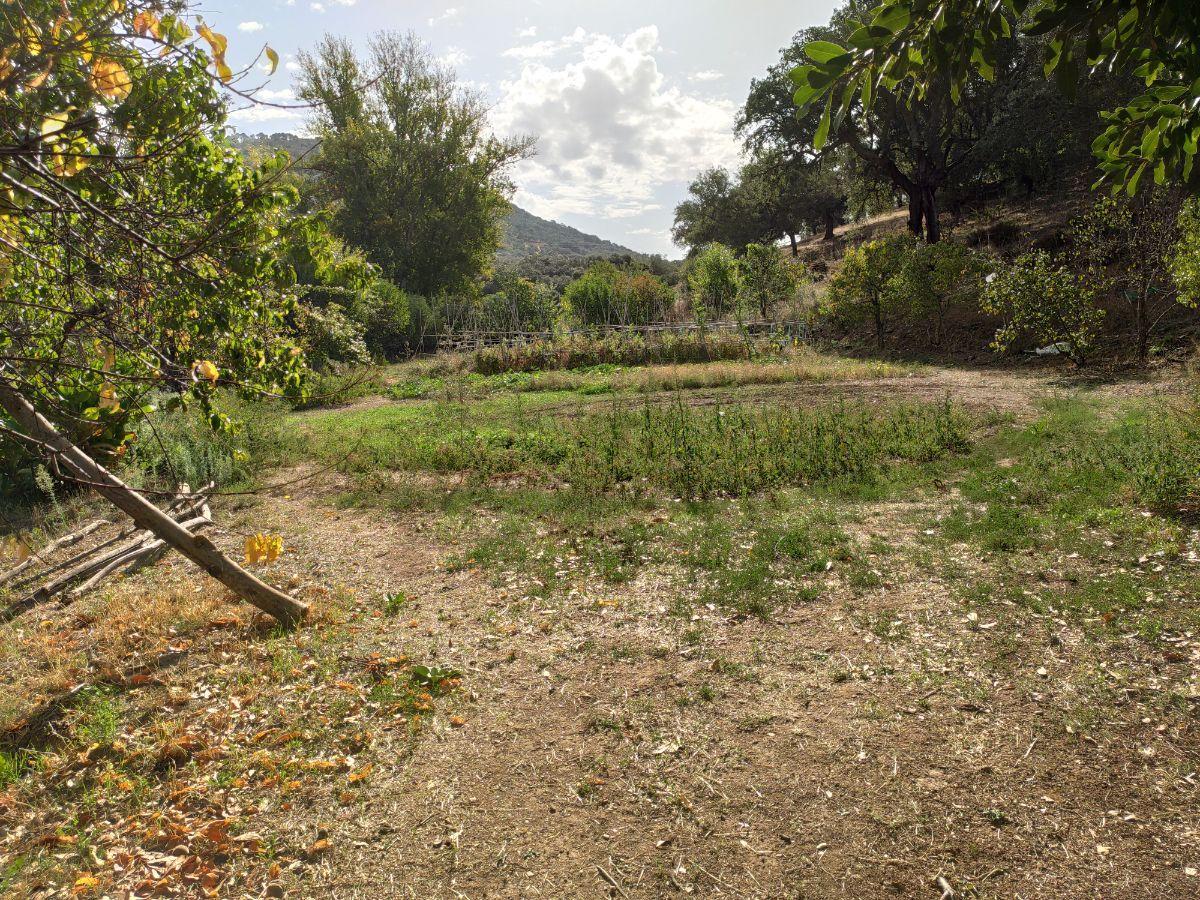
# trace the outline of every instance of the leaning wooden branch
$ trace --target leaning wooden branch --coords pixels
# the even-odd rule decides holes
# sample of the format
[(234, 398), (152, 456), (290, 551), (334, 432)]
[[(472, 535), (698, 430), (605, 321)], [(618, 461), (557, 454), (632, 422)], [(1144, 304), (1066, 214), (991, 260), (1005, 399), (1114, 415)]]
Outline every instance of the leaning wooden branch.
[(92, 485), (99, 494), (130, 516), (136, 525), (151, 532), (167, 546), (175, 549), (234, 592), (239, 597), (287, 625), (298, 623), (305, 618), (307, 611), (305, 604), (266, 584), (221, 553), (206, 536), (194, 534), (128, 486), (64, 437), (19, 391), (0, 378), (0, 405), (26, 434), (53, 453), (53, 461), (68, 474)]

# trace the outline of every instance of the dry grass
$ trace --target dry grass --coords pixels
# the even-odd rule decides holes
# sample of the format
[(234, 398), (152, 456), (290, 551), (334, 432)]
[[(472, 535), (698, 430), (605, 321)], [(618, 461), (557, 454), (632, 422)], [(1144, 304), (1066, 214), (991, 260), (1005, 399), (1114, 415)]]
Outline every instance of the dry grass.
[[(708, 388), (799, 383), (820, 383), (901, 377), (920, 372), (919, 365), (893, 363), (880, 360), (861, 360), (830, 356), (805, 348), (798, 348), (783, 362), (724, 362), (667, 366), (656, 366), (619, 373), (613, 377), (612, 384), (615, 391), (650, 392)], [(545, 373), (544, 378), (564, 373)]]

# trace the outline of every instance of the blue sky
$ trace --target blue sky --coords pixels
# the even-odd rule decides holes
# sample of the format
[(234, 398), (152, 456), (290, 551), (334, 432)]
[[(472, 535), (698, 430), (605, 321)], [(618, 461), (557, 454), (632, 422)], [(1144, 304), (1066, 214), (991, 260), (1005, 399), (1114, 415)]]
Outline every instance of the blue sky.
[[(736, 165), (741, 151), (731, 126), (752, 78), (762, 73), (798, 29), (828, 20), (834, 0), (749, 0), (745, 2), (636, 0), (517, 2), (513, 0), (417, 2), (410, 0), (213, 0), (201, 8), (207, 19), (230, 37), (231, 61), (247, 62), (267, 42), (281, 54), (282, 64), (275, 76), (260, 75), (263, 98), (284, 103), (291, 101), (295, 56), (329, 31), (363, 45), (370, 34), (384, 29), (413, 30), (471, 86), (483, 92), (492, 105), (492, 124), (499, 133), (526, 133), (538, 136), (537, 156), (515, 170), (516, 202), (531, 211), (645, 252), (680, 255), (669, 236), (674, 206), (684, 197), (689, 179), (708, 165)], [(262, 106), (234, 112), (233, 123), (246, 132), (304, 131), (305, 113)]]

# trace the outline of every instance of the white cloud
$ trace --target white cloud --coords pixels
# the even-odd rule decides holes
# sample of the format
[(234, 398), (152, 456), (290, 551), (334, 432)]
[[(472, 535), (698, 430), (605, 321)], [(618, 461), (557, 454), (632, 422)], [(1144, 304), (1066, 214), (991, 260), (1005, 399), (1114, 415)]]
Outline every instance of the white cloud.
[(444, 11), (442, 15), (435, 17), (431, 17), (426, 21), (431, 28), (440, 24), (452, 22), (458, 19), (462, 13), (458, 8), (450, 7)]
[(463, 48), (455, 46), (449, 46), (444, 53), (438, 57), (439, 61), (452, 68), (456, 68), (469, 61), (471, 57), (466, 52)]
[(262, 23), (255, 21), (246, 21), (238, 24), (238, 30), (245, 33), (253, 33), (263, 30), (264, 26)]
[(322, 14), (325, 12), (325, 7), (322, 3), (318, 2), (310, 3), (310, 9), (315, 12)]
[(537, 26), (530, 26), (526, 28), (518, 29), (517, 34), (518, 37), (524, 39), (533, 38), (537, 36), (538, 30)]
[[(731, 100), (697, 97), (667, 82), (656, 61), (662, 51), (656, 26), (641, 28), (619, 40), (607, 35), (578, 32), (552, 44), (553, 50), (539, 57), (526, 53), (519, 78), (501, 83), (501, 97), (492, 118), (500, 132), (538, 135), (538, 155), (519, 169), (517, 202), (537, 215), (602, 215), (608, 218), (631, 217), (660, 208), (654, 193), (665, 184), (688, 181), (706, 166), (736, 164), (741, 152), (732, 132), (736, 106)], [(571, 57), (556, 65), (544, 61), (550, 56), (574, 47)]]
[(302, 111), (262, 105), (255, 105), (232, 111), (228, 117), (228, 123), (241, 132), (253, 132), (268, 124), (272, 126), (272, 130), (298, 131), (303, 125)]
[(356, 5), (357, 0), (332, 0), (335, 4), (348, 7)]
[(713, 70), (702, 70), (689, 75), (689, 81), (694, 82), (706, 82), (718, 80), (724, 77), (723, 73)]
[[(520, 60), (544, 59), (553, 56), (571, 47), (582, 44), (591, 37), (583, 28), (577, 27), (574, 32), (556, 41), (544, 40), (530, 44), (516, 46), (503, 51), (503, 56)], [(536, 37), (536, 27), (533, 31), (528, 37)]]

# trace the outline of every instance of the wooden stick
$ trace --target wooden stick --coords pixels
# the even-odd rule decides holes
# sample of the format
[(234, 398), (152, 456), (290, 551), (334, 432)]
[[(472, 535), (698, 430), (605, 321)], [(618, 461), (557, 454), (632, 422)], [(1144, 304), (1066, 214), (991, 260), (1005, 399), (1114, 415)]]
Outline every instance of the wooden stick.
[(236, 595), (286, 625), (302, 622), (307, 614), (307, 605), (266, 584), (221, 553), (204, 535), (194, 535), (139, 494), (69, 441), (20, 393), (0, 376), (0, 405), (26, 434), (53, 452), (54, 460), (71, 474), (92, 485), (99, 494), (130, 516), (136, 524), (151, 532), (195, 563), (204, 571), (231, 589)]
[(3, 584), (14, 578), (27, 568), (31, 567), (36, 560), (45, 558), (63, 547), (77, 543), (106, 524), (110, 524), (108, 520), (100, 519), (90, 523), (82, 529), (59, 538), (49, 544), (37, 553), (33, 554), (20, 564), (6, 572), (0, 574), (0, 584)]
[[(108, 576), (123, 566), (127, 566), (126, 573), (130, 574), (162, 556), (168, 548), (164, 541), (152, 538), (150, 543), (132, 549), (104, 565), (86, 581), (70, 591), (67, 602), (72, 602), (94, 588)], [(204, 518), (197, 518), (182, 524), (186, 528), (198, 530), (211, 525), (211, 520)]]

